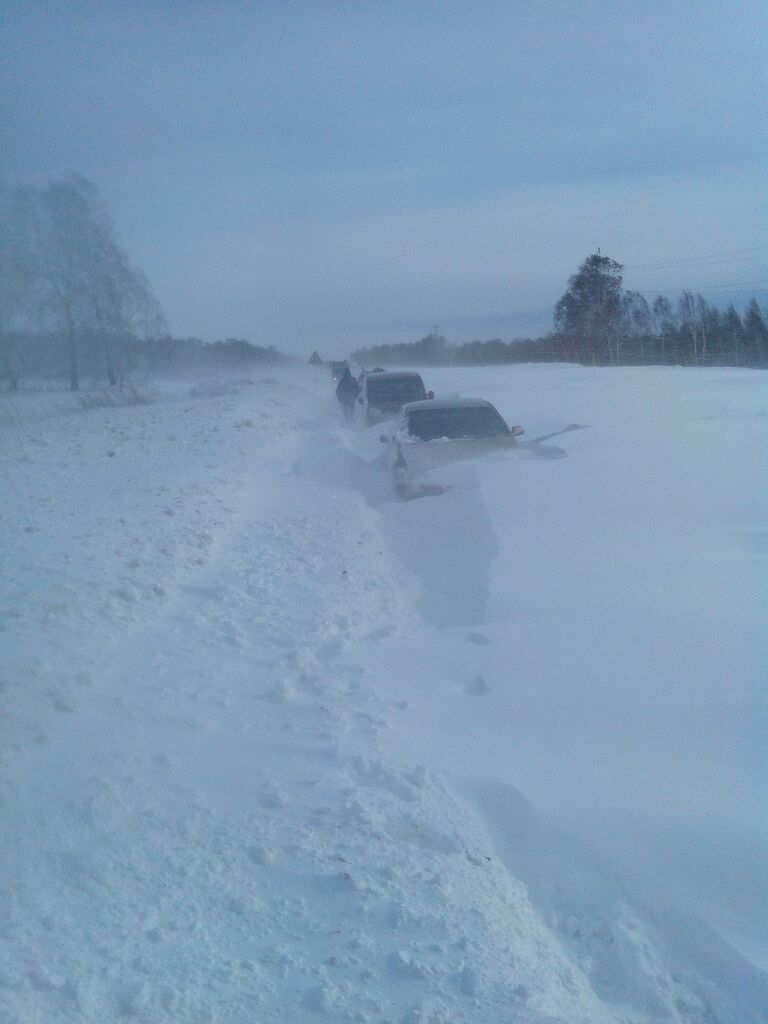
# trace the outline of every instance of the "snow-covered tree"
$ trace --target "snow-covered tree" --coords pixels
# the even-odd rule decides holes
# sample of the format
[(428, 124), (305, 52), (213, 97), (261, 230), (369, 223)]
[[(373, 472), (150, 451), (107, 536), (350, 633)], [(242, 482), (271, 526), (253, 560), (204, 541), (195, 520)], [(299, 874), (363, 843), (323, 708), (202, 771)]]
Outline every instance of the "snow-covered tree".
[(14, 332), (22, 326), (31, 303), (34, 279), (31, 269), (28, 230), (29, 220), (27, 214), (30, 198), (28, 191), (19, 189), (13, 190), (3, 185), (0, 189), (0, 375), (6, 379), (13, 390), (18, 386), (19, 371), (14, 342)]
[(109, 384), (116, 385), (125, 372), (127, 347), (131, 337), (162, 333), (165, 329), (165, 323), (158, 304), (152, 295), (146, 277), (131, 266), (126, 253), (116, 244), (110, 225), (105, 225), (95, 238), (97, 261), (87, 282), (87, 302), (90, 308), (91, 328), (95, 335), (104, 360), (104, 367)]
[(130, 336), (164, 330), (162, 314), (144, 276), (131, 265), (125, 252), (118, 245), (109, 215), (94, 186), (80, 175), (70, 174), (51, 182), (43, 189), (19, 189), (15, 194), (14, 214), (8, 232), (0, 231), (0, 236), (11, 238), (7, 246), (0, 237), (0, 276), (5, 282), (11, 278), (4, 272), (6, 248), (16, 254), (15, 263), (23, 269), (25, 318), (45, 323), (65, 344), (71, 390), (80, 389), (80, 351), (88, 340), (100, 350), (103, 369), (110, 384), (116, 384), (120, 375), (117, 353), (124, 350)]

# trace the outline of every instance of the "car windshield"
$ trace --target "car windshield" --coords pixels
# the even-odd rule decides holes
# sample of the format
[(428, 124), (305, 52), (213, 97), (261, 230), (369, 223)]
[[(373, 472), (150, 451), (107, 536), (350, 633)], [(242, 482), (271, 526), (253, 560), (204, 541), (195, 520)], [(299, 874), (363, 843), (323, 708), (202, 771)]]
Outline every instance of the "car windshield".
[(492, 408), (485, 406), (458, 407), (460, 408), (419, 410), (408, 413), (408, 430), (410, 435), (424, 441), (428, 441), (443, 438), (455, 439), (462, 438), (486, 438), (509, 435), (509, 431), (499, 414)]
[(368, 399), (379, 400), (395, 400), (405, 402), (423, 399), (425, 395), (424, 386), (419, 378), (405, 377), (401, 378), (388, 378), (370, 379), (366, 382)]

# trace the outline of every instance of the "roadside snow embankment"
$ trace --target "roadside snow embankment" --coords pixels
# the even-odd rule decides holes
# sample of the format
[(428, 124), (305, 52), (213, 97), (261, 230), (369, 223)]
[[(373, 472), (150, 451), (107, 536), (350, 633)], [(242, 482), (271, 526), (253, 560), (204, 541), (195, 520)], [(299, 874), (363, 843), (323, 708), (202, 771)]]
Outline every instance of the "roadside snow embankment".
[(240, 516), (251, 460), (297, 429), (296, 411), (300, 406), (290, 388), (269, 380), (229, 386), (216, 403), (205, 401), (213, 384), (154, 392), (154, 401), (144, 392), (115, 401), (94, 404), (96, 392), (74, 397), (58, 393), (12, 396), (18, 415), (0, 428), (0, 476), (4, 484), (0, 523), (4, 540), (3, 575), (0, 608), (6, 657), (5, 676), (10, 741), (15, 747), (44, 734), (37, 705), (41, 702), (58, 712), (73, 710), (85, 696), (92, 677), (93, 656), (115, 637), (162, 611), (183, 577), (207, 564), (217, 543)]
[(153, 390), (145, 386), (127, 385), (123, 387), (101, 387), (74, 392), (51, 389), (0, 393), (0, 429), (9, 426), (23, 427), (36, 423), (99, 408), (118, 408), (149, 403), (158, 397)]
[[(493, 572), (510, 541), (475, 485), (420, 502), (398, 504), (389, 490), (374, 434), (342, 429), (329, 391), (288, 377), (229, 388), (207, 385), (188, 397), (132, 409), (100, 410), (7, 437), (3, 469), (16, 486), (2, 526), (18, 540), (8, 554), (5, 692), (14, 749), (3, 778), (6, 832), (0, 904), (0, 1014), (12, 1024), (43, 1020), (93, 1024), (133, 1019), (153, 1024), (216, 1019), (232, 1024), (330, 1021), (351, 1024), (752, 1024), (768, 991), (758, 973), (718, 943), (671, 938), (591, 857), (540, 823), (515, 789), (494, 724), (508, 724), (510, 708), (499, 702), (503, 632), (493, 618)], [(483, 762), (495, 776), (492, 782), (464, 781)], [(452, 775), (444, 775), (436, 750), (443, 741)]]
[[(7, 1019), (110, 1020), (310, 1020), (496, 1020), (512, 1005), (521, 1020), (609, 1020), (577, 968), (569, 964), (517, 884), (477, 839), (471, 816), (423, 769), (391, 766), (376, 753), (378, 732), (398, 709), (375, 697), (366, 684), (366, 668), (343, 658), (350, 640), (377, 641), (404, 627), (409, 581), (399, 579), (375, 529), (375, 517), (328, 454), (340, 445), (333, 420), (314, 396), (282, 384), (232, 396), (214, 396), (207, 407), (178, 404), (117, 418), (93, 414), (54, 438), (24, 437), (39, 472), (16, 497), (22, 524), (41, 501), (36, 526), (57, 536), (33, 551), (19, 549), (8, 608), (26, 599), (24, 617), (10, 621), (15, 650), (34, 658), (32, 679), (51, 701), (48, 711), (35, 704), (20, 662), (8, 668), (17, 686), (5, 696), (25, 704), (37, 744), (20, 746), (6, 781), (6, 848), (0, 1002)], [(142, 568), (156, 573), (155, 560), (164, 568), (144, 592), (130, 574)], [(127, 567), (134, 601), (112, 591)], [(138, 566), (124, 564), (124, 544), (145, 554)], [(59, 572), (65, 597), (51, 590), (51, 569)], [(296, 427), (310, 416), (314, 428), (302, 438)]]

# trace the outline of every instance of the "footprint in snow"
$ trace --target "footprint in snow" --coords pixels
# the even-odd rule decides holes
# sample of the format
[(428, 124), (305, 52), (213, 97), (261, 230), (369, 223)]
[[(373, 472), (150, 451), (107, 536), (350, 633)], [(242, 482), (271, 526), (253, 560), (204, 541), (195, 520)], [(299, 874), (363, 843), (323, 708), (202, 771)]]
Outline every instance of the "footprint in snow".
[(260, 798), (260, 803), (264, 808), (276, 810), (284, 807), (287, 802), (287, 797), (281, 788), (276, 785), (270, 785), (264, 789)]
[(53, 708), (62, 713), (71, 713), (77, 710), (77, 705), (67, 694), (53, 692), (49, 695)]
[(266, 865), (275, 860), (275, 851), (268, 847), (255, 845), (247, 848), (246, 853), (250, 861), (257, 865)]
[(475, 680), (467, 683), (464, 688), (466, 694), (476, 696), (482, 696), (488, 694), (492, 689), (482, 676), (478, 675)]
[(464, 636), (467, 641), (480, 646), (486, 646), (491, 644), (490, 639), (482, 633), (470, 631), (464, 634)]
[(369, 641), (377, 641), (387, 639), (393, 635), (395, 631), (394, 626), (383, 626), (383, 627), (375, 629), (366, 634), (362, 639)]

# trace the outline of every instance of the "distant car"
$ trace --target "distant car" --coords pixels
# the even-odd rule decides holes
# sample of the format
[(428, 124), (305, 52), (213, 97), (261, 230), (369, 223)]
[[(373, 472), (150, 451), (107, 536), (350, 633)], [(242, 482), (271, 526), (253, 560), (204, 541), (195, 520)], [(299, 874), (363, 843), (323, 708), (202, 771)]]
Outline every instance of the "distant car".
[(334, 361), (330, 363), (331, 376), (334, 381), (338, 381), (343, 376), (344, 370), (349, 367), (348, 361), (345, 360), (341, 361)]
[(380, 440), (389, 445), (388, 460), (394, 488), (401, 497), (407, 497), (412, 491), (416, 477), (438, 466), (513, 446), (517, 437), (525, 432), (521, 426), (509, 427), (492, 403), (479, 399), (451, 399), (438, 401), (418, 401), (404, 405), (391, 434), (381, 434)]
[(383, 372), (375, 370), (366, 374), (362, 382), (361, 393), (358, 399), (366, 424), (371, 425), (396, 415), (405, 403), (435, 398), (434, 393), (426, 391), (422, 378), (417, 372)]

